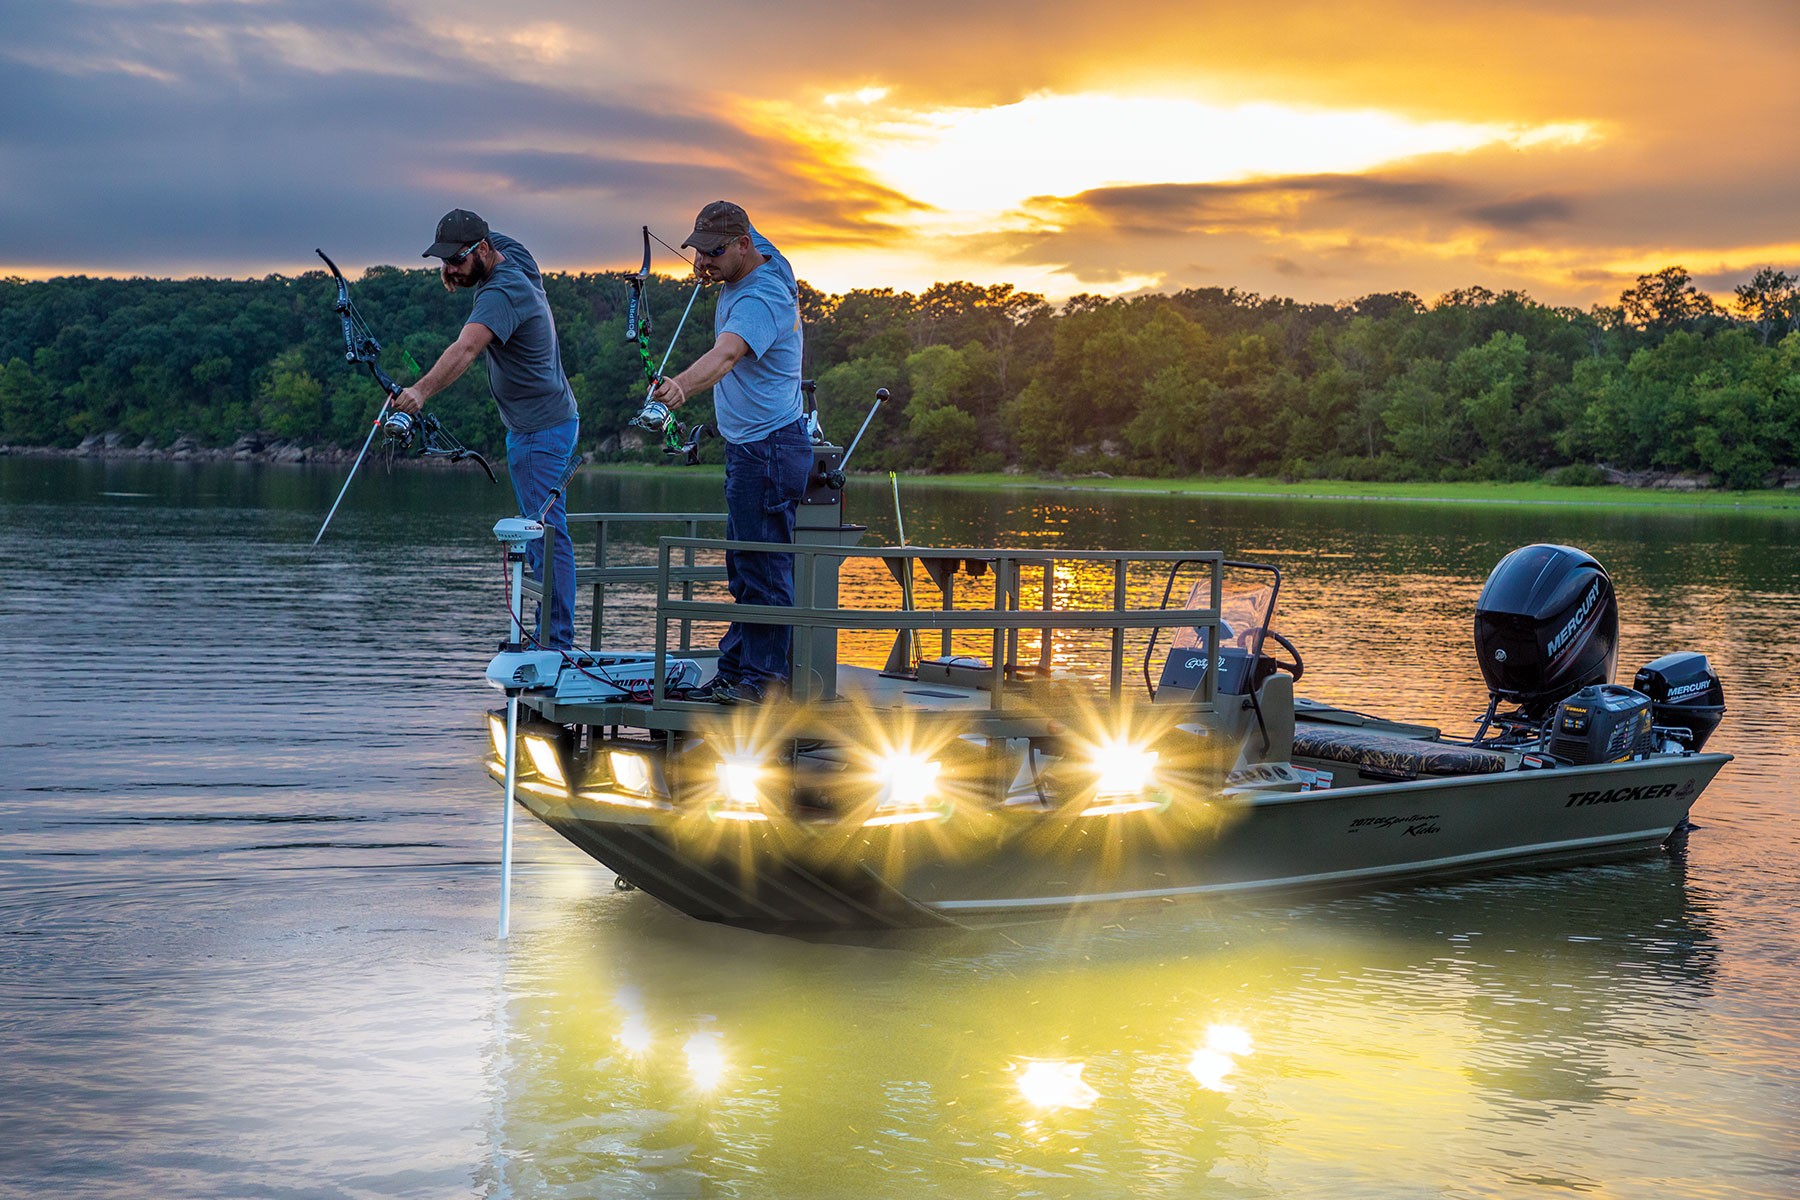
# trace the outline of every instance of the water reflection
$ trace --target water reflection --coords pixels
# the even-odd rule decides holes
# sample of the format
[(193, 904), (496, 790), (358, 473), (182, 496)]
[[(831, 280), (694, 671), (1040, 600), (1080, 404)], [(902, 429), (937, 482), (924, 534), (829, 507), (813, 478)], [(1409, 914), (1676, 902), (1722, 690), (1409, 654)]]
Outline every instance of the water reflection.
[[(1800, 826), (1791, 804), (1800, 739), (1800, 520), (1776, 515), (965, 492), (919, 485), (902, 492), (915, 542), (1219, 550), (1281, 562), (1283, 625), (1307, 655), (1307, 694), (1466, 730), (1485, 699), (1468, 639), (1475, 595), (1494, 561), (1528, 541), (1566, 541), (1594, 552), (1619, 584), (1624, 672), (1672, 648), (1704, 649), (1725, 678), (1730, 713), (1714, 744), (1739, 756), (1702, 800), (1688, 856), (1275, 907), (1188, 903), (1110, 923), (1090, 919), (848, 942), (802, 942), (704, 926), (612, 889), (610, 875), (534, 824), (523, 828), (511, 944), (496, 950), (497, 798), (481, 770), (484, 657), (503, 624), (487, 481), (439, 471), (366, 475), (316, 552), (306, 548), (342, 477), (335, 471), (0, 461), (0, 757), (0, 1122), (10, 1185), (28, 1194), (650, 1196), (1393, 1197), (1557, 1192), (1682, 1197), (1785, 1195), (1794, 1176), (1792, 1030), (1800, 1020)], [(704, 511), (718, 506), (716, 475), (578, 476), (573, 509)], [(894, 540), (888, 487), (853, 480), (849, 517)], [(1064, 1103), (1036, 1105), (1019, 1088), (1032, 1063), (1048, 1073)]]
[(1513, 1139), (1522, 1120), (1550, 1138), (1571, 1111), (1632, 1102), (1650, 1081), (1641, 1054), (1695, 1040), (1670, 996), (1701, 1000), (1713, 986), (1718, 950), (1706, 906), (1689, 896), (1679, 861), (1661, 860), (1283, 907), (1189, 906), (1115, 924), (1067, 921), (989, 930), (809, 943), (694, 925), (638, 897), (597, 896), (514, 947), (507, 983), (510, 1054), (496, 1055), (512, 1190), (538, 1195), (754, 1193), (814, 1183), (818, 1194), (882, 1195), (956, 1178), (950, 1167), (1025, 1182), (1045, 1195), (1126, 1194), (1102, 1181), (1132, 1177), (1136, 1195), (1186, 1196), (1224, 1176), (1255, 1193), (1322, 1168), (1336, 1139), (1365, 1137), (1371, 1128), (1426, 1162), (1436, 1141), (1461, 1146), (1471, 1170), (1495, 1169), (1461, 1132), (1471, 1124)]

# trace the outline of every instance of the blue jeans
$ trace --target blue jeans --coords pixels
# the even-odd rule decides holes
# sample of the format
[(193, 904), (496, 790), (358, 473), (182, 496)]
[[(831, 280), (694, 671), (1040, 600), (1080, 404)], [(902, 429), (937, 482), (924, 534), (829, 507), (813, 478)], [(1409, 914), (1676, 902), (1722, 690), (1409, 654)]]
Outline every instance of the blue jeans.
[[(508, 432), (506, 445), (508, 470), (521, 513), (524, 517), (535, 517), (554, 487), (561, 483), (575, 449), (579, 427), (578, 417), (560, 424), (529, 433)], [(541, 520), (556, 533), (553, 597), (547, 625), (539, 618), (538, 643), (546, 648), (565, 649), (573, 646), (573, 606), (575, 591), (574, 550), (568, 534), (564, 497), (560, 495)], [(528, 544), (528, 561), (533, 579), (542, 580), (543, 542), (535, 539)]]
[[(799, 419), (756, 442), (726, 445), (725, 495), (727, 512), (726, 538), (733, 540), (792, 544), (798, 505), (804, 495), (814, 460), (804, 421)], [(785, 683), (790, 676), (790, 627), (732, 622), (720, 644), (719, 677), (731, 683), (748, 679), (758, 684)], [(789, 606), (794, 604), (793, 554), (727, 551), (725, 556), (729, 591), (736, 603)]]

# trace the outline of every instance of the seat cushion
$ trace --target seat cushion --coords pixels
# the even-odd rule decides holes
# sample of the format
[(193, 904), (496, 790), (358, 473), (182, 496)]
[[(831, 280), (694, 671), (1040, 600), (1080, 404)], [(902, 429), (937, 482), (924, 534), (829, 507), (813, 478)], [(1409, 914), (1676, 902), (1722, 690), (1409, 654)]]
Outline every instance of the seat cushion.
[(1356, 765), (1371, 774), (1403, 779), (1425, 776), (1448, 776), (1494, 773), (1506, 770), (1507, 760), (1503, 755), (1462, 745), (1430, 741), (1332, 725), (1323, 725), (1301, 721), (1296, 724), (1292, 748), (1295, 756)]

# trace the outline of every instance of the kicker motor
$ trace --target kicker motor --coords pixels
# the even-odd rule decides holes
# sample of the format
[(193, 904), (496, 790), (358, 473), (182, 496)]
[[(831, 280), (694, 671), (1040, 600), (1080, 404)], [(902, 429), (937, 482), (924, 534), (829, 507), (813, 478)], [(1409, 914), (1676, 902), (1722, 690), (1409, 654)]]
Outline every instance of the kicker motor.
[(1587, 552), (1566, 545), (1532, 544), (1506, 554), (1489, 575), (1477, 603), (1473, 632), (1477, 656), (1491, 698), (1478, 738), (1485, 733), (1500, 703), (1517, 705), (1517, 711), (1501, 719), (1503, 741), (1542, 740), (1556, 758), (1580, 763), (1616, 761), (1660, 747), (1699, 751), (1724, 714), (1722, 685), (1703, 653), (1680, 651), (1662, 656), (1638, 671), (1632, 688), (1612, 684), (1618, 650), (1619, 616), (1613, 583), (1604, 568)]

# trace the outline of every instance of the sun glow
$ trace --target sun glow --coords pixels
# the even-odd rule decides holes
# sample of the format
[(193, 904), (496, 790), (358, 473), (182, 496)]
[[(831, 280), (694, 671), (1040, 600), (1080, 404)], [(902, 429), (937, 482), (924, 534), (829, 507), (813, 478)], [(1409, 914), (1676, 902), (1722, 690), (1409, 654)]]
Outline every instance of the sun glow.
[(1045, 93), (1007, 105), (860, 118), (844, 139), (853, 161), (877, 181), (947, 216), (992, 217), (1017, 210), (1033, 197), (1071, 196), (1100, 187), (1160, 184), (1200, 184), (1282, 176), (1358, 172), (1417, 155), (1465, 152), (1497, 144), (1515, 147), (1579, 143), (1596, 135), (1592, 126), (1579, 122), (1530, 126), (1450, 121), (1418, 121), (1383, 111), (1310, 109), (1267, 103), (1225, 105), (1180, 98)]

